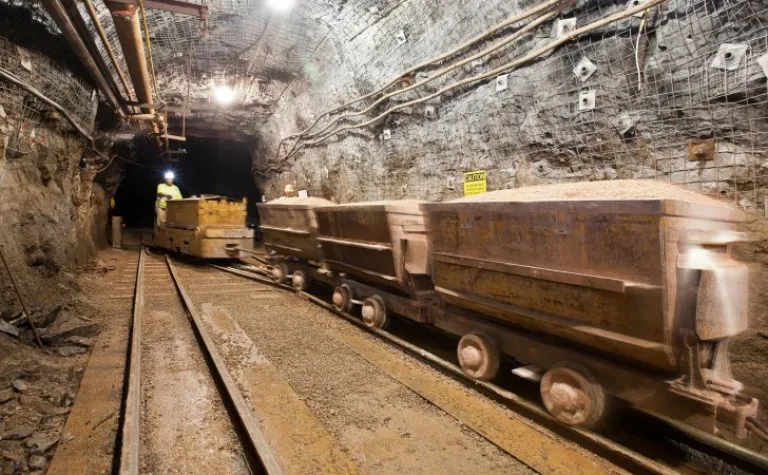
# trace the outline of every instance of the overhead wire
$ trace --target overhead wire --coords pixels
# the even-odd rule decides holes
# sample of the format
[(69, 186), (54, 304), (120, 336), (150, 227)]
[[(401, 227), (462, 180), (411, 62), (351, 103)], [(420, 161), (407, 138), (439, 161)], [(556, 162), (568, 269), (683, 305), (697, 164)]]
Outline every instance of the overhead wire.
[[(291, 156), (300, 144), (302, 140), (319, 136), (330, 129), (335, 124), (343, 120), (347, 120), (353, 117), (364, 115), (373, 110), (380, 104), (389, 99), (416, 89), (449, 73), (473, 61), (488, 55), (511, 43), (555, 16), (564, 8), (569, 4), (565, 2), (560, 7), (540, 17), (526, 25), (508, 37), (486, 49), (438, 71), (434, 74), (425, 79), (406, 87), (384, 95), (377, 100), (366, 109), (339, 116), (334, 119), (324, 128), (314, 133), (306, 134), (297, 140), (285, 156)], [(278, 159), (279, 147), (274, 158)]]
[(264, 28), (260, 35), (251, 43), (239, 51), (228, 60), (224, 67), (222, 71), (222, 75), (225, 75), (228, 68), (234, 60), (246, 52), (250, 50), (259, 44), (267, 32), (270, 25), (271, 16), (268, 12), (266, 19)]
[(281, 169), (279, 167), (305, 146), (318, 144), (339, 133), (361, 128), (374, 124), (397, 110), (426, 102), (443, 94), (467, 84), (489, 78), (513, 69), (538, 57), (570, 41), (579, 36), (616, 21), (626, 18), (644, 10), (652, 8), (668, 0), (650, 0), (649, 2), (618, 12), (571, 31), (560, 38), (518, 59), (514, 60), (485, 73), (464, 79), (447, 86), (432, 94), (422, 98), (403, 103), (388, 109), (369, 121), (338, 128), (313, 141), (303, 142), (301, 147), (297, 148), (278, 161), (278, 163), (265, 169), (258, 169), (254, 171), (261, 175)]
[[(96, 175), (97, 174), (105, 170), (110, 167), (110, 166), (113, 162), (118, 156), (116, 154), (111, 157), (106, 165), (98, 170), (95, 171)], [(102, 154), (101, 155), (105, 157), (107, 157)]]
[(650, 7), (644, 11), (640, 25), (638, 31), (638, 38), (635, 47), (634, 56), (637, 73), (638, 86), (638, 90), (642, 90), (642, 74), (639, 56), (640, 46), (641, 40), (643, 36), (643, 31), (650, 12)]
[(136, 161), (125, 158), (117, 154), (113, 155), (111, 158), (105, 155), (97, 150), (93, 149), (92, 151), (101, 156), (102, 158), (109, 159), (108, 165), (102, 168), (95, 172), (98, 173), (107, 169), (115, 159), (134, 165), (145, 168), (153, 169), (158, 170), (164, 169), (164, 167), (144, 164)]
[(554, 11), (548, 13), (531, 22), (508, 37), (486, 49), (438, 71), (429, 77), (404, 88), (400, 89), (384, 95), (378, 99), (366, 109), (339, 116), (332, 121), (323, 129), (317, 132), (306, 134), (303, 138), (309, 138), (318, 136), (329, 129), (336, 123), (349, 118), (366, 114), (383, 102), (394, 97), (407, 93), (439, 78), (458, 68), (490, 54), (496, 51), (518, 39), (552, 18), (558, 14), (566, 6), (565, 4)]
[(425, 61), (417, 65), (410, 68), (391, 80), (385, 85), (376, 90), (345, 103), (333, 109), (321, 113), (310, 126), (303, 130), (285, 137), (279, 143), (277, 148), (278, 156), (283, 143), (287, 140), (301, 136), (312, 130), (324, 117), (342, 110), (356, 103), (360, 102), (376, 95), (395, 84), (399, 81), (417, 71), (456, 55), (465, 49), (510, 26), (520, 21), (524, 20), (557, 4), (563, 2), (571, 3), (574, 0), (549, 0), (524, 12), (495, 25), (489, 29), (468, 40), (451, 50), (443, 54)]

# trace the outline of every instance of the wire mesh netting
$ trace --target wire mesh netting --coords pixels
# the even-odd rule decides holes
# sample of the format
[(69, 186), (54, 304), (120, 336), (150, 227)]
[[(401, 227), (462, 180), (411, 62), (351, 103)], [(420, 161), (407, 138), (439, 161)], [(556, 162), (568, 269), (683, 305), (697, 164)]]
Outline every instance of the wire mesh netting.
[[(462, 195), (463, 171), (487, 169), (489, 190), (546, 182), (626, 178), (667, 180), (735, 200), (748, 209), (763, 208), (768, 184), (768, 122), (765, 117), (768, 50), (768, 3), (748, 0), (670, 0), (660, 6), (596, 29), (502, 74), (502, 86), (495, 76), (470, 83), (395, 112), (370, 127), (340, 133), (321, 144), (306, 147), (295, 158), (296, 167), (281, 180), (298, 180), (303, 164), (325, 163), (329, 156), (344, 157), (344, 166), (331, 162), (331, 171), (356, 166), (349, 148), (370, 149), (353, 153), (354, 157), (372, 156), (361, 161), (354, 196), (369, 198), (414, 196), (431, 199), (446, 199)], [(348, 4), (337, 16), (332, 35), (342, 36), (341, 62), (362, 94), (372, 91), (415, 64), (449, 50), (495, 24), (541, 2), (479, 3), (472, 8), (429, 0), (412, 0), (399, 3), (367, 1)], [(499, 50), (449, 72), (411, 92), (390, 99), (368, 113), (348, 120), (340, 125), (363, 123), (397, 104), (425, 98), (459, 80), (479, 75), (540, 49), (556, 39), (557, 20), (575, 19), (577, 28), (637, 5), (633, 2), (579, 1), (574, 7)], [(503, 40), (537, 17), (533, 17), (492, 36), (455, 56), (413, 74), (412, 83), (437, 75), (438, 71)], [(298, 98), (280, 104), (281, 115), (317, 116), (331, 105), (326, 101)], [(275, 127), (280, 138), (302, 129), (286, 120)], [(326, 70), (320, 85), (341, 79), (336, 72)], [(585, 63), (597, 69), (581, 79), (577, 73)], [(321, 172), (313, 171), (311, 187), (320, 188)], [(364, 110), (373, 100), (351, 107)], [(586, 96), (589, 107), (579, 104)]]
[[(7, 38), (0, 36), (0, 67), (16, 76), (48, 97), (53, 99), (71, 114), (78, 124), (86, 130), (93, 130), (96, 107), (95, 91), (85, 81), (75, 77), (55, 60), (35, 51), (31, 51), (10, 42)], [(43, 113), (51, 110), (51, 106), (45, 105), (16, 86), (0, 79), (0, 101), (6, 115), (15, 119), (37, 123), (41, 122)]]
[[(408, 196), (442, 200), (460, 195), (463, 171), (487, 169), (489, 190), (545, 182), (625, 178), (663, 179), (730, 198), (749, 209), (763, 208), (768, 184), (768, 123), (765, 119), (768, 40), (768, 3), (757, 0), (670, 0), (655, 8), (601, 27), (504, 73), (506, 84), (497, 86), (497, 76), (475, 81), (396, 112), (375, 124), (306, 148), (296, 156), (294, 175), (309, 174), (308, 185), (323, 190), (347, 173), (348, 195), (374, 198)], [(531, 0), (474, 3), (427, 0), (299, 1), (291, 13), (277, 13), (261, 0), (227, 0), (207, 3), (207, 19), (148, 8), (147, 19), (161, 99), (185, 111), (216, 117), (217, 109), (211, 102), (216, 85), (233, 86), (236, 99), (228, 114), (242, 114), (245, 128), (260, 129), (265, 118), (278, 139), (308, 126), (321, 112), (380, 86), (413, 65), (451, 49), (500, 22), (542, 2)], [(448, 72), (416, 90), (391, 99), (344, 124), (361, 123), (400, 103), (424, 98), (460, 80), (485, 73), (555, 41), (559, 20), (575, 19), (577, 28), (636, 5), (632, 0), (580, 0), (536, 28), (494, 52)], [(504, 40), (533, 20), (536, 15), (489, 36), (477, 44), (412, 76), (414, 83), (434, 76), (438, 71)], [(122, 70), (127, 72), (110, 13), (101, 0), (92, 2)], [(53, 28), (36, 0), (12, 0), (31, 9), (40, 21)], [(82, 95), (51, 93), (68, 99), (68, 107), (83, 107)], [(103, 44), (95, 41), (115, 80), (120, 83)], [(77, 3), (83, 18), (97, 37), (84, 4)], [(586, 64), (596, 69), (581, 80), (577, 70)]]
[[(0, 143), (1, 147), (0, 180), (10, 168), (29, 166), (39, 169), (43, 174), (59, 172), (69, 167), (71, 157), (80, 155), (86, 142), (64, 118), (49, 105), (44, 103), (22, 88), (0, 78)], [(93, 132), (97, 103), (97, 99), (94, 89), (62, 66), (60, 62), (39, 52), (20, 47), (0, 35), (0, 67), (63, 107), (84, 130)], [(12, 160), (34, 152), (38, 158), (33, 162)]]
[[(306, 60), (327, 32), (321, 23), (310, 16), (312, 10), (299, 8), (289, 17), (272, 14), (263, 0), (232, 0), (209, 2), (190, 0), (192, 4), (205, 4), (208, 8), (206, 21), (197, 16), (173, 13), (159, 9), (146, 9), (154, 64), (160, 97), (170, 104), (185, 105), (192, 109), (200, 109), (212, 102), (214, 87), (225, 84), (235, 89), (235, 107), (261, 107), (267, 101), (276, 99), (287, 84), (301, 73)], [(121, 68), (126, 71), (119, 41), (116, 35), (111, 14), (102, 1), (92, 2), (111, 45), (118, 55)], [(99, 47), (105, 62), (109, 63), (109, 56), (101, 43)], [(89, 18), (85, 6), (80, 3), (79, 8), (83, 18)], [(113, 77), (118, 80), (115, 70), (110, 63)], [(95, 37), (96, 33), (90, 18), (89, 23)]]

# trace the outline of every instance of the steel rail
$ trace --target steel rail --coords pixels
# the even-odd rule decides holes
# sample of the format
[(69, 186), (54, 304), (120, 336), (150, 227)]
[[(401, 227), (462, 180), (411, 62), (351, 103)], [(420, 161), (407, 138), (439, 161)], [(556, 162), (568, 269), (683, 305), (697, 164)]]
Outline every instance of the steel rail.
[[(360, 328), (385, 340), (473, 385), (506, 401), (509, 405), (520, 408), (589, 442), (602, 449), (618, 455), (624, 460), (648, 472), (660, 474), (677, 474), (677, 470), (651, 459), (588, 429), (577, 426), (569, 426), (562, 424), (541, 407), (491, 382), (476, 380), (467, 376), (460, 367), (385, 330), (367, 326), (363, 321), (353, 315), (339, 310), (331, 304), (305, 291), (297, 291), (292, 286), (278, 283), (271, 279), (244, 270), (208, 263), (212, 267), (248, 279), (300, 295), (311, 302), (334, 313)], [(671, 419), (648, 413), (668, 424), (678, 432), (725, 454), (735, 457), (764, 469), (768, 469), (768, 459), (722, 438), (715, 437)]]
[(141, 347), (141, 330), (144, 307), (143, 275), (144, 252), (141, 248), (135, 282), (131, 329), (128, 351), (129, 355), (127, 368), (128, 376), (124, 390), (123, 412), (120, 442), (120, 457), (118, 471), (119, 475), (139, 475), (139, 449), (141, 396), (140, 379)]
[(223, 358), (217, 349), (214, 341), (208, 332), (203, 321), (194, 306), (179, 278), (170, 257), (166, 254), (165, 259), (174, 285), (182, 303), (202, 344), (201, 348), (212, 363), (211, 371), (223, 386), (222, 396), (226, 398), (233, 408), (241, 426), (247, 442), (252, 450), (256, 454), (265, 474), (270, 475), (282, 475), (282, 469), (274, 453), (268, 444), (266, 438), (262, 432), (259, 425), (243, 395), (229, 371)]

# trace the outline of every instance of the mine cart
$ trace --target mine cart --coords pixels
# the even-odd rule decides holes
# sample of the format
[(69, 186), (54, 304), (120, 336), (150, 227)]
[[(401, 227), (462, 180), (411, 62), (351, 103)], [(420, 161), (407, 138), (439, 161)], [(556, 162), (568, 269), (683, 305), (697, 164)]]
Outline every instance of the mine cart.
[(730, 258), (730, 244), (747, 238), (736, 229), (744, 214), (720, 202), (661, 182), (615, 181), (531, 187), (493, 192), (448, 202), (423, 204), (430, 231), (432, 280), (446, 307), (434, 318), (435, 325), (460, 336), (459, 359), (466, 373), (485, 380), (497, 374), (501, 352), (508, 355), (542, 372), (541, 391), (545, 405), (555, 417), (569, 424), (595, 424), (603, 413), (606, 392), (649, 412), (670, 416), (715, 433), (718, 421), (732, 423), (738, 436), (746, 436), (745, 419), (756, 414), (758, 401), (741, 395), (741, 384), (733, 379), (728, 365), (728, 341), (747, 327), (748, 267)]
[(317, 240), (317, 221), (314, 210), (318, 207), (334, 205), (330, 201), (320, 198), (295, 198), (284, 197), (257, 205), (259, 212), (265, 248), (267, 252), (267, 261), (272, 267), (272, 276), (278, 282), (283, 283), (290, 277), (295, 288), (305, 290), (312, 280), (328, 281), (328, 274), (322, 267), (322, 257), (320, 253), (320, 246)]
[(318, 229), (318, 240), (322, 247), (324, 264), (331, 271), (341, 276), (343, 281), (336, 287), (333, 298), (334, 303), (339, 309), (348, 310), (356, 303), (362, 303), (363, 320), (369, 325), (383, 328), (388, 324), (390, 311), (418, 321), (426, 321), (427, 313), (425, 303), (431, 295), (432, 286), (429, 277), (426, 229), (419, 201), (384, 201), (347, 204), (317, 209)]
[(178, 252), (202, 258), (236, 258), (242, 256), (243, 249), (251, 249), (253, 245), (253, 230), (246, 227), (246, 201), (216, 196), (208, 197), (171, 200), (167, 201), (167, 211), (166, 226), (158, 228), (155, 235), (155, 245)]

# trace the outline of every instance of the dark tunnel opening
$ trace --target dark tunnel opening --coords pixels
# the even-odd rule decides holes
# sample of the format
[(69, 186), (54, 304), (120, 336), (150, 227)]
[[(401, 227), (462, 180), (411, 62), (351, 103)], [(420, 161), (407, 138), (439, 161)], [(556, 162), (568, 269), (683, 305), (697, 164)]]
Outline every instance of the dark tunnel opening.
[[(243, 142), (235, 142), (213, 138), (203, 139), (190, 137), (183, 146), (188, 152), (176, 160), (152, 152), (150, 144), (138, 146), (132, 155), (133, 162), (126, 162), (120, 182), (115, 195), (114, 216), (122, 216), (126, 228), (149, 228), (153, 226), (155, 201), (157, 185), (163, 181), (163, 176), (166, 171), (173, 171), (175, 175), (175, 183), (181, 191), (184, 198), (205, 195), (217, 195), (247, 200), (247, 226), (258, 226), (258, 214), (256, 206), (261, 200), (261, 192), (254, 181), (251, 172), (251, 151), (250, 144)], [(127, 156), (124, 152), (120, 156)]]

